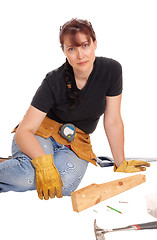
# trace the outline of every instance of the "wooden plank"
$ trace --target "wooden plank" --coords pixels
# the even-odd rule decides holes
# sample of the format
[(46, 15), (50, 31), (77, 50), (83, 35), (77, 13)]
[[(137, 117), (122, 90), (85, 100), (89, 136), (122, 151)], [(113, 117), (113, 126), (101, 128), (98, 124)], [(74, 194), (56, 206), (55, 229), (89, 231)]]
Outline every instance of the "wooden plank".
[(71, 197), (73, 209), (74, 211), (79, 212), (90, 207), (99, 203), (107, 199), (119, 194), (136, 186), (145, 182), (146, 180), (146, 176), (142, 174), (138, 174), (136, 175), (125, 178), (109, 182), (101, 184), (93, 184), (71, 193)]

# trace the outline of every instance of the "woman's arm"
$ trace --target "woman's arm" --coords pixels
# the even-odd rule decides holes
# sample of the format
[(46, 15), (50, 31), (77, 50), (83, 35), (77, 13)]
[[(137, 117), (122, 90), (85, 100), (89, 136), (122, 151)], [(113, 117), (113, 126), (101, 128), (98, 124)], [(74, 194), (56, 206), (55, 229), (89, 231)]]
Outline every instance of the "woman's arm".
[(53, 158), (51, 154), (47, 155), (45, 153), (39, 143), (35, 135), (36, 132), (46, 115), (47, 114), (39, 110), (32, 106), (30, 106), (23, 120), (20, 124), (16, 132), (15, 139), (15, 140), (21, 151), (25, 153), (27, 155), (32, 159), (31, 161), (35, 168), (36, 178), (36, 188), (40, 199), (44, 199), (48, 200), (50, 196), (51, 198), (55, 197), (55, 195), (58, 197), (62, 197), (62, 188), (63, 184), (59, 173), (57, 169), (54, 164)]
[(39, 143), (35, 135), (36, 132), (46, 115), (47, 114), (39, 110), (32, 106), (30, 106), (18, 128), (16, 132), (15, 139), (16, 142), (21, 151), (27, 155), (32, 159), (45, 155), (45, 153)]
[(122, 94), (119, 95), (114, 97), (106, 97), (106, 107), (104, 115), (104, 126), (106, 134), (111, 150), (115, 163), (116, 166), (118, 167), (123, 161), (125, 157), (124, 154), (124, 129), (123, 120), (122, 122), (120, 107), (121, 109), (121, 102)]

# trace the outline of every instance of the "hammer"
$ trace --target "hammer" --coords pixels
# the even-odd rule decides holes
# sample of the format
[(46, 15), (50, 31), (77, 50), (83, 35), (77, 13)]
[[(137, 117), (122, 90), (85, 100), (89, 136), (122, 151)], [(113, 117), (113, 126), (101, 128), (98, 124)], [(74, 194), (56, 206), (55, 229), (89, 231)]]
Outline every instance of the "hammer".
[(157, 229), (157, 221), (153, 222), (151, 222), (140, 224), (130, 225), (126, 227), (121, 228), (107, 229), (106, 230), (104, 229), (99, 228), (96, 224), (96, 218), (94, 221), (94, 230), (96, 238), (96, 240), (105, 240), (104, 234), (108, 233), (109, 232), (119, 231), (130, 230), (140, 230), (153, 229)]

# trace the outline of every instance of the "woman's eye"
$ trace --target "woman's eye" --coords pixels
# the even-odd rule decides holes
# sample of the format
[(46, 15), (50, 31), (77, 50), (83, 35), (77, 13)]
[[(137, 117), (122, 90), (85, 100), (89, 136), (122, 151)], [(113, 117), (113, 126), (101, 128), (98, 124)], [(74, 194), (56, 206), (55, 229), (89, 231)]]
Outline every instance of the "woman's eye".
[(68, 51), (70, 51), (70, 52), (75, 50), (73, 49), (75, 48), (69, 48)]
[(84, 44), (83, 47), (84, 48), (88, 47), (88, 44)]

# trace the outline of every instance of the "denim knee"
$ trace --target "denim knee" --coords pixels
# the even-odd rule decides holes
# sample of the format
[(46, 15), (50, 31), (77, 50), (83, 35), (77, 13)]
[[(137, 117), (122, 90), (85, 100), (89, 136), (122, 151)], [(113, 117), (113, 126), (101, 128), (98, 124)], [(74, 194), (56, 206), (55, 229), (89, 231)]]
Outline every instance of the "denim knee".
[[(63, 185), (62, 190), (63, 196), (70, 196), (72, 192), (74, 192), (76, 190), (80, 183), (84, 175), (88, 164), (87, 165), (85, 164), (83, 168), (83, 166), (79, 166), (74, 162), (65, 162), (64, 167), (64, 171), (63, 168), (60, 172), (61, 177), (62, 179)], [(82, 170), (82, 171), (79, 170), (83, 169)], [(79, 160), (82, 161), (84, 160)]]
[(71, 196), (71, 193), (75, 191), (79, 185), (82, 179), (81, 175), (80, 178), (76, 179), (78, 180), (74, 179), (76, 180), (72, 182), (72, 178), (70, 182), (66, 182), (66, 180), (63, 180), (63, 185), (62, 190), (63, 196)]

